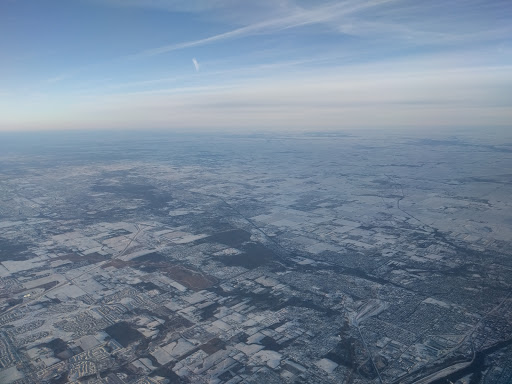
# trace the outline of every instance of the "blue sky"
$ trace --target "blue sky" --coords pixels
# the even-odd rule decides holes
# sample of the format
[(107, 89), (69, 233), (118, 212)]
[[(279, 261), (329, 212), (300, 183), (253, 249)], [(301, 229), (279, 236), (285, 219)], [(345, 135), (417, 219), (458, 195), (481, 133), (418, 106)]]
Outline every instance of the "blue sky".
[(431, 128), (508, 126), (512, 120), (512, 3), (508, 0), (421, 1), (389, 0), (329, 1), (277, 0), (244, 1), (234, 0), (1, 0), (0, 10), (0, 130), (89, 129), (144, 129), (249, 131), (266, 130), (319, 130), (365, 128)]

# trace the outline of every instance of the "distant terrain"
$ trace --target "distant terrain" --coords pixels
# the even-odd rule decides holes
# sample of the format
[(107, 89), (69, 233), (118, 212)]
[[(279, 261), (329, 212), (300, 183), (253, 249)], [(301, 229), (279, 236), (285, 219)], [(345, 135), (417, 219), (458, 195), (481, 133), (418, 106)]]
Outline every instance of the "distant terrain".
[(118, 134), (53, 133), (27, 139), (9, 133), (0, 139), (0, 383), (266, 383), (389, 383), (468, 383), (505, 384), (512, 383), (512, 143), (502, 138), (439, 134), (431, 137), (403, 133), (234, 135)]

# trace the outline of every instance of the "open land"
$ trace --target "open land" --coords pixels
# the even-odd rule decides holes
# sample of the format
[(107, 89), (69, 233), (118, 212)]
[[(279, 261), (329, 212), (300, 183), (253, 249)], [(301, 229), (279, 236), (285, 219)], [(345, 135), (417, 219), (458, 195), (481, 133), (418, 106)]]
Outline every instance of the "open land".
[(327, 383), (477, 383), (504, 384), (512, 382), (512, 144), (499, 140), (464, 137), (424, 138), (412, 135), (297, 134), (293, 135), (221, 135), (198, 138), (184, 135), (147, 135), (90, 139), (79, 136), (56, 138), (26, 148), (10, 138), (0, 154), (0, 383), (8, 383)]

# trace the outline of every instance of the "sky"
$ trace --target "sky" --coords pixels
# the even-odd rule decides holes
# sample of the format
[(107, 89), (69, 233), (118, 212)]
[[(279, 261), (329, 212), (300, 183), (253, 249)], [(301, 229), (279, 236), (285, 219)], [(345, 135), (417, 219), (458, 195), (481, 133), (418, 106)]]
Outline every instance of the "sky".
[(150, 129), (185, 131), (241, 131), (377, 129), (384, 128), (429, 129), (509, 127), (512, 121), (512, 0), (350, 0), (344, 1), (272, 0), (0, 0), (0, 131)]

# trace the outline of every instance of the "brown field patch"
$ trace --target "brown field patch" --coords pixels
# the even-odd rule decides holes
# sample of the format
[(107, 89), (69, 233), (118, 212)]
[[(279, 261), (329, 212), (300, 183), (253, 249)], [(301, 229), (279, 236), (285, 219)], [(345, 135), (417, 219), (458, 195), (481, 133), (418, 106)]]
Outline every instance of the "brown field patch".
[(180, 265), (173, 263), (162, 255), (157, 253), (151, 253), (153, 254), (146, 255), (126, 261), (115, 259), (103, 265), (102, 268), (110, 267), (111, 266), (117, 268), (132, 267), (148, 273), (159, 272), (165, 275), (186, 287), (195, 291), (199, 291), (210, 287), (216, 284), (217, 280), (213, 277), (187, 266)]

